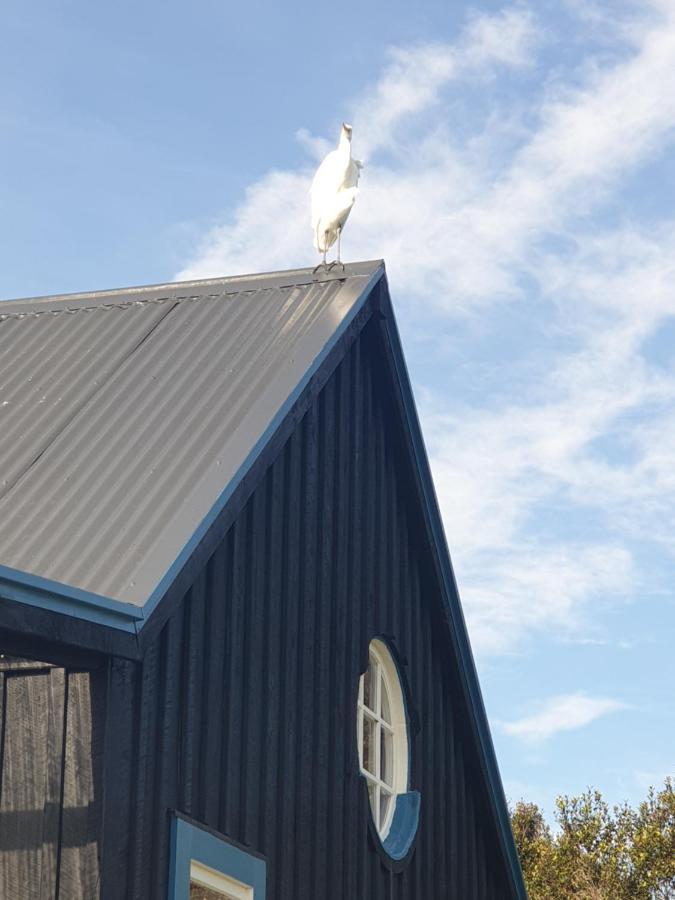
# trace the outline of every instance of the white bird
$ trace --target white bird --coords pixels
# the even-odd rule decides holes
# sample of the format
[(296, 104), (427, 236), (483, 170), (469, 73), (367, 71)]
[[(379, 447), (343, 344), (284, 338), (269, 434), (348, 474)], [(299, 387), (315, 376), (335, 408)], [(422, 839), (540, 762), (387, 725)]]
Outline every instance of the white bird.
[(340, 258), (340, 240), (342, 230), (357, 196), (360, 171), (364, 164), (351, 157), (352, 126), (343, 122), (337, 149), (329, 152), (320, 165), (314, 177), (310, 191), (311, 199), (311, 216), (315, 248), (323, 254), (323, 265), (326, 266), (326, 252), (337, 241), (338, 245), (336, 262), (330, 265), (342, 264)]

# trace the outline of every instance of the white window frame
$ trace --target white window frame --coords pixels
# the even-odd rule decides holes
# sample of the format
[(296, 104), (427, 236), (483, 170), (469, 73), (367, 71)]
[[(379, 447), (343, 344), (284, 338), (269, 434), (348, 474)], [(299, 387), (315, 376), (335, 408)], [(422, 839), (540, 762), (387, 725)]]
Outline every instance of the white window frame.
[[(364, 701), (364, 684), (366, 673), (362, 674), (359, 681), (357, 712), (357, 738), (360, 769), (368, 784), (371, 812), (376, 829), (382, 841), (386, 839), (392, 824), (398, 795), (408, 790), (409, 760), (407, 721), (404, 697), (396, 665), (390, 651), (382, 640), (375, 638), (369, 646), (369, 666), (374, 674), (374, 707), (368, 707)], [(364, 749), (364, 719), (371, 720), (374, 733), (374, 773), (364, 767), (363, 753)], [(382, 773), (382, 732), (391, 736), (391, 746), (393, 755), (392, 776), (388, 783)], [(390, 720), (388, 724), (382, 714), (382, 687), (386, 692), (389, 703)], [(383, 792), (391, 796), (385, 815), (381, 820), (381, 797)]]

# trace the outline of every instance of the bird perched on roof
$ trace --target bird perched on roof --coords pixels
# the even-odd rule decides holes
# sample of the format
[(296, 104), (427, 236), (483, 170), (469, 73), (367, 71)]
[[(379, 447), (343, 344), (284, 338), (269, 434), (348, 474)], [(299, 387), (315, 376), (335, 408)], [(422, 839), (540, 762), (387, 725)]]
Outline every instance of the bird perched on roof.
[(351, 157), (352, 126), (343, 122), (337, 149), (329, 152), (320, 165), (314, 177), (310, 191), (311, 199), (311, 215), (315, 249), (323, 253), (323, 265), (326, 266), (326, 252), (337, 241), (337, 259), (329, 268), (337, 264), (343, 265), (340, 259), (340, 243), (341, 233), (356, 198), (360, 171), (364, 164)]

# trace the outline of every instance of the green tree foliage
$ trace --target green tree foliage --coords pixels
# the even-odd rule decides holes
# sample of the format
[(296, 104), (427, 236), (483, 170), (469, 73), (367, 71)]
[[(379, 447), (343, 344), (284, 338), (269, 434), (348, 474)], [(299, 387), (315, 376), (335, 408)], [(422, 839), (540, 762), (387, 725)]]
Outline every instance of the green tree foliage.
[(636, 810), (625, 804), (610, 809), (599, 792), (590, 790), (578, 797), (560, 796), (556, 802), (556, 829), (550, 830), (536, 804), (518, 802), (511, 814), (513, 831), (530, 900), (664, 900), (675, 900), (675, 784), (668, 778), (660, 791), (650, 789), (647, 797)]

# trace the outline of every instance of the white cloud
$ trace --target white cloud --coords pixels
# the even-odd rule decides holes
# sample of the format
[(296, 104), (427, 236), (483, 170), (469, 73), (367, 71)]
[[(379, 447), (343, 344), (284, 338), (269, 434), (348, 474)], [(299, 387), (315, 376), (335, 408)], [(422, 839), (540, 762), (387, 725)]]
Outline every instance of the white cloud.
[(535, 542), (515, 542), (506, 550), (486, 549), (484, 553), (472, 555), (460, 569), (462, 594), (473, 645), (484, 655), (508, 652), (527, 636), (544, 631), (561, 639), (587, 641), (588, 629), (592, 629), (591, 602), (600, 595), (624, 596), (634, 581), (634, 565), (630, 554), (620, 546), (596, 544), (589, 546), (558, 543), (554, 548)]
[(245, 201), (235, 212), (231, 221), (210, 230), (201, 243), (197, 258), (176, 275), (178, 280), (215, 276), (226, 274), (245, 274), (265, 270), (287, 269), (308, 262), (298, 250), (306, 241), (306, 223), (309, 180), (303, 172), (274, 171), (247, 189)]
[[(495, 600), (499, 591), (507, 598), (518, 584), (500, 571), (499, 554), (529, 559), (545, 574), (550, 553), (533, 538), (533, 517), (543, 510), (562, 510), (561, 517), (571, 523), (590, 515), (606, 523), (602, 547), (616, 562), (617, 579), (609, 579), (592, 565), (584, 584), (596, 583), (597, 595), (611, 593), (619, 600), (640, 585), (627, 542), (633, 539), (655, 541), (675, 553), (675, 478), (672, 461), (675, 450), (675, 360), (655, 366), (648, 341), (659, 338), (661, 328), (675, 321), (675, 221), (666, 221), (654, 226), (625, 226), (576, 239), (572, 253), (542, 256), (538, 262), (540, 280), (548, 285), (543, 318), (549, 331), (573, 338), (573, 348), (548, 356), (527, 396), (506, 395), (494, 408), (451, 406), (434, 392), (424, 391), (422, 410), (438, 491), (470, 621), (485, 607), (483, 587), (473, 573), (483, 573), (492, 556)], [(584, 624), (577, 613), (594, 592), (586, 588), (570, 606), (569, 627)], [(563, 541), (555, 545), (575, 562), (575, 571), (585, 558)], [(522, 632), (537, 628), (537, 619), (523, 608)], [(477, 634), (479, 649), (483, 649), (483, 627)], [(615, 452), (607, 454), (597, 442), (602, 441)]]
[(377, 84), (356, 102), (354, 123), (366, 161), (379, 149), (410, 151), (410, 135), (415, 133), (416, 119), (421, 113), (438, 104), (444, 88), (452, 81), (493, 72), (497, 66), (517, 67), (529, 64), (538, 35), (534, 17), (524, 8), (506, 9), (496, 15), (477, 15), (472, 18), (455, 44), (424, 44), (411, 48), (394, 48), (389, 51), (390, 61)]
[(626, 703), (607, 697), (595, 697), (582, 692), (577, 692), (571, 694), (555, 696), (545, 701), (537, 713), (509, 722), (501, 723), (502, 730), (507, 734), (527, 742), (535, 743), (544, 741), (561, 732), (575, 730), (586, 726), (599, 718), (612, 712), (627, 708)]
[(644, 792), (653, 787), (656, 791), (662, 788), (667, 778), (674, 779), (672, 766), (669, 768), (664, 767), (663, 769), (646, 771), (642, 770), (636, 770), (632, 773), (633, 778)]
[[(549, 371), (542, 375), (536, 400), (507, 402), (495, 410), (461, 408), (447, 414), (437, 397), (427, 397), (423, 413), (439, 497), (475, 645), (480, 652), (502, 650), (516, 643), (518, 637), (544, 629), (580, 637), (588, 626), (588, 603), (605, 595), (621, 601), (650, 577), (637, 571), (629, 543), (631, 539), (656, 541), (675, 554), (675, 478), (672, 462), (675, 451), (675, 359), (671, 372), (652, 366), (643, 345), (675, 311), (675, 280), (672, 275), (675, 245), (669, 228), (658, 238), (620, 233), (614, 242), (601, 235), (576, 258), (555, 290), (577, 296), (574, 327), (582, 337), (581, 349), (552, 358)], [(533, 517), (557, 509), (570, 525), (592, 515), (605, 524), (604, 537), (577, 542), (558, 538), (553, 546), (538, 539)], [(597, 449), (597, 442), (608, 435), (613, 448), (624, 448), (626, 458), (613, 459)], [(598, 321), (595, 310), (611, 305), (611, 318)]]
[[(380, 81), (354, 102), (355, 151), (369, 160), (378, 150), (397, 148), (409, 153), (420, 140), (420, 133), (409, 121), (437, 103), (443, 88), (457, 78), (484, 74), (496, 66), (518, 66), (526, 62), (536, 33), (532, 16), (525, 9), (513, 9), (493, 16), (474, 16), (455, 44), (425, 44), (410, 48), (392, 48)], [(176, 277), (194, 278), (265, 269), (284, 268), (309, 263), (308, 190), (313, 170), (302, 168), (294, 172), (271, 172), (248, 190), (245, 200), (225, 225), (210, 230), (194, 259)], [(361, 258), (377, 257), (387, 251), (386, 242), (379, 242), (378, 235), (386, 234), (385, 223), (394, 226), (387, 243), (405, 240), (408, 209), (429, 210), (436, 187), (450, 175), (447, 163), (430, 170), (427, 176), (420, 170), (402, 173), (373, 161), (367, 194), (372, 197), (372, 202), (358, 200), (362, 225), (354, 227), (350, 220), (351, 244)], [(327, 143), (301, 129), (297, 137), (313, 156), (325, 150)], [(440, 150), (435, 140), (430, 153)], [(459, 171), (455, 174), (459, 186), (462, 177)], [(419, 190), (425, 194), (420, 204)], [(386, 255), (394, 256), (394, 246)]]

